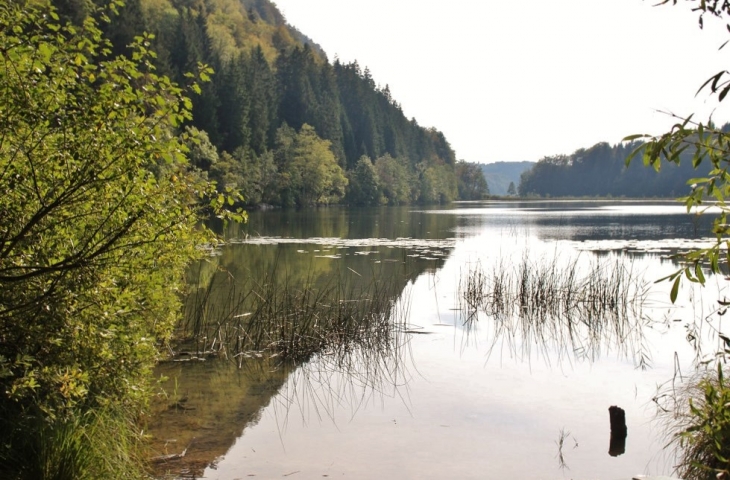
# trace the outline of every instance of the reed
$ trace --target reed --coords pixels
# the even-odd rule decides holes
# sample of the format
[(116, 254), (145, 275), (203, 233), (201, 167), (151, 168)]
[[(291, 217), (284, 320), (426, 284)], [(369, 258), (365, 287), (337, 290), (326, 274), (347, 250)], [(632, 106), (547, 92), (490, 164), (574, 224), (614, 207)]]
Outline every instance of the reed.
[(365, 286), (352, 283), (350, 277), (336, 276), (321, 285), (310, 278), (304, 285), (293, 285), (285, 274), (279, 274), (275, 269), (259, 279), (249, 278), (240, 281), (228, 275), (216, 275), (207, 287), (195, 289), (186, 297), (184, 320), (177, 330), (177, 357), (200, 358), (204, 356), (223, 356), (240, 360), (251, 357), (278, 357), (285, 361), (301, 362), (320, 352), (343, 353), (353, 349), (384, 350), (395, 348), (393, 335), (398, 329), (403, 330), (404, 315), (399, 314), (395, 306), (400, 291), (393, 277), (374, 275), (375, 280)]
[(558, 257), (533, 259), (526, 252), (517, 264), (510, 264), (502, 257), (488, 271), (479, 262), (469, 268), (459, 286), (460, 309), (465, 325), (482, 318), (493, 320), (494, 340), (506, 337), (526, 349), (533, 345), (545, 347), (550, 344), (560, 352), (571, 351), (582, 356), (596, 356), (604, 346), (613, 344), (621, 348), (632, 348), (642, 368), (648, 360), (643, 343), (643, 335), (638, 324), (642, 321), (642, 308), (648, 289), (640, 274), (634, 270), (632, 262), (623, 256), (607, 260), (593, 259), (586, 265), (577, 258), (567, 261)]

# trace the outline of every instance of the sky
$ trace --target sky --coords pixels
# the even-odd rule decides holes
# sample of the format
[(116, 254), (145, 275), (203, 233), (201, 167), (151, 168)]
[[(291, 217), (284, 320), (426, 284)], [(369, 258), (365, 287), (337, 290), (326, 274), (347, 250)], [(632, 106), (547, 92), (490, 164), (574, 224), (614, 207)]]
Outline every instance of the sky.
[(408, 118), (414, 117), (420, 125), (442, 131), (459, 158), (469, 162), (536, 161), (548, 155), (567, 154), (605, 140), (614, 145), (630, 134), (660, 134), (678, 121), (667, 113), (706, 120), (711, 116), (719, 125), (730, 120), (728, 108), (697, 89), (710, 77), (729, 65), (730, 48), (718, 50), (730, 36), (721, 21), (708, 17), (701, 31), (696, 16), (682, 0), (675, 6), (654, 6), (657, 0), (274, 0), (288, 22), (318, 43), (333, 62), (336, 57), (345, 63), (357, 60), (362, 68), (368, 67), (377, 84), (387, 85)]

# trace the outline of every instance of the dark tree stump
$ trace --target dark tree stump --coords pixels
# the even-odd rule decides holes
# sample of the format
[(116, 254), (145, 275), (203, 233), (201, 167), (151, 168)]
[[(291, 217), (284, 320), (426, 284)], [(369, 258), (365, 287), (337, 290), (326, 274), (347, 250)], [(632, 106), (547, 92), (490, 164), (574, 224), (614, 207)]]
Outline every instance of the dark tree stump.
[(625, 416), (625, 412), (622, 408), (615, 406), (609, 407), (611, 433), (610, 438), (609, 455), (614, 456), (618, 456), (625, 453), (625, 447), (627, 435), (627, 429)]

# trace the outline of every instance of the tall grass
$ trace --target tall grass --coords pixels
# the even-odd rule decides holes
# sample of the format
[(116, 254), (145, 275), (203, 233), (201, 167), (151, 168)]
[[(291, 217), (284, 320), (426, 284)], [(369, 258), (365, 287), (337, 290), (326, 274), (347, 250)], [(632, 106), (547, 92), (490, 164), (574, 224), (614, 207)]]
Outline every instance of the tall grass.
[(641, 328), (642, 308), (648, 289), (640, 274), (634, 271), (632, 263), (621, 256), (607, 261), (593, 260), (586, 266), (577, 258), (567, 262), (558, 257), (533, 259), (526, 252), (516, 265), (502, 258), (493, 265), (490, 272), (477, 263), (469, 268), (459, 285), (460, 309), (466, 324), (478, 321), (480, 317), (494, 320), (494, 341), (506, 338), (528, 350), (533, 344), (545, 349), (549, 343), (561, 353), (570, 351), (581, 356), (595, 357), (604, 348), (631, 349), (641, 367), (646, 366), (649, 360)]
[(2, 412), (0, 439), (0, 478), (18, 480), (52, 480), (141, 479), (148, 478), (144, 469), (141, 436), (130, 417), (119, 410), (101, 408), (84, 412), (71, 412), (62, 417), (51, 418), (41, 413), (37, 415)]

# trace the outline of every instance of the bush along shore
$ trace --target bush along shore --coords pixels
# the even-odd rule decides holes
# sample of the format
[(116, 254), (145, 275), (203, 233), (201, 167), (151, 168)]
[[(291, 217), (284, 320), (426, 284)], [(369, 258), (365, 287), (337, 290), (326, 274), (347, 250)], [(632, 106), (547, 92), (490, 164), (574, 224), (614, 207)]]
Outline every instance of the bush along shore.
[[(123, 479), (145, 478), (144, 463), (139, 454), (141, 432), (136, 421), (148, 399), (150, 372), (179, 318), (185, 268), (203, 253), (194, 246), (213, 241), (213, 235), (199, 226), (202, 213), (216, 212), (227, 199), (214, 193), (215, 187), (189, 167), (184, 143), (195, 140), (180, 132), (182, 123), (190, 118), (190, 102), (181, 88), (154, 70), (148, 37), (137, 37), (130, 47), (130, 57), (112, 57), (110, 43), (103, 38), (100, 23), (107, 15), (102, 10), (74, 25), (61, 21), (56, 11), (44, 2), (4, 2), (0, 10), (0, 219), (0, 477), (10, 479)], [(196, 90), (196, 78), (190, 77), (191, 89)]]

